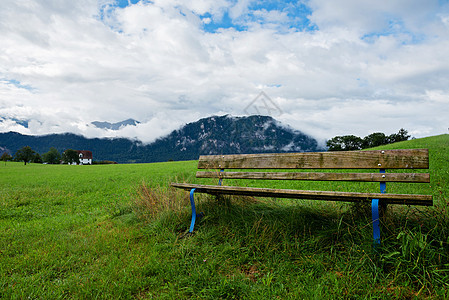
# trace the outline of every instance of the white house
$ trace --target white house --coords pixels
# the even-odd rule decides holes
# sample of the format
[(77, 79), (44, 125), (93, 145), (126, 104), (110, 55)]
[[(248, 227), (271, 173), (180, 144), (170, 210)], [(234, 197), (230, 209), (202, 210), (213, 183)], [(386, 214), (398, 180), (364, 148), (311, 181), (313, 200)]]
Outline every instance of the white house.
[(82, 165), (87, 164), (91, 165), (92, 163), (93, 156), (91, 151), (83, 150), (77, 150), (77, 151), (79, 158), (79, 164)]

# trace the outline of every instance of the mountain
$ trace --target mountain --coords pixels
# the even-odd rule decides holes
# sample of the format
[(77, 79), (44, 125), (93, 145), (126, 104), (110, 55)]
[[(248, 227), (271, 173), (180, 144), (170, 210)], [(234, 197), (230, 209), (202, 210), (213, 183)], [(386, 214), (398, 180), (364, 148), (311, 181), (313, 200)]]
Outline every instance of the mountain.
[(12, 121), (19, 125), (23, 126), (24, 128), (28, 128), (30, 120), (20, 119), (4, 117), (0, 116), (0, 122), (7, 121)]
[(188, 124), (166, 136), (161, 138), (150, 144), (144, 144), (139, 141), (135, 141), (123, 138), (103, 139), (90, 139), (77, 135), (68, 133), (64, 134), (53, 134), (42, 136), (28, 136), (13, 132), (0, 133), (0, 147), (10, 149), (11, 155), (24, 146), (29, 146), (38, 153), (42, 154), (48, 151), (51, 146), (62, 152), (67, 149), (88, 150), (93, 152), (94, 160), (109, 160), (121, 163), (133, 163), (153, 162), (173, 160), (190, 160), (195, 159), (204, 154), (230, 154), (316, 151), (320, 150), (316, 140), (298, 131), (283, 125), (271, 117), (265, 116), (234, 117), (228, 116), (213, 116)]
[[(158, 140), (152, 144), (152, 153), (158, 153), (158, 156), (170, 159), (170, 155), (176, 154), (176, 159), (196, 159), (199, 155), (218, 154), (229, 154), (283, 152), (291, 152), (314, 151), (318, 149), (317, 141), (314, 139), (300, 132), (284, 126), (280, 123), (271, 117), (265, 116), (233, 117), (227, 116), (213, 116), (186, 125), (180, 129), (172, 132), (167, 136)], [(165, 154), (166, 149), (171, 149), (172, 153)]]
[(123, 121), (115, 123), (103, 122), (97, 121), (91, 122), (95, 127), (103, 129), (118, 130), (122, 127), (129, 126), (135, 126), (140, 123), (139, 121), (132, 119), (128, 119)]
[(0, 156), (4, 154), (2, 153), (6, 153), (5, 152), (9, 154), (12, 152), (8, 149), (4, 147), (1, 147), (0, 145)]

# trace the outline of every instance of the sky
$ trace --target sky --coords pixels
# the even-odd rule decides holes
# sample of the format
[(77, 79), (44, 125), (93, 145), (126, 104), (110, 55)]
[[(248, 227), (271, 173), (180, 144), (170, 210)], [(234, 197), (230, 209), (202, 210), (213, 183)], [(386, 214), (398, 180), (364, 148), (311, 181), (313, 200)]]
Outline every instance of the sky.
[[(12, 131), (36, 135), (52, 133), (73, 132), (89, 137), (128, 137), (150, 142), (187, 123), (213, 115), (243, 116), (255, 113), (270, 115), (283, 123), (323, 141), (338, 135), (353, 134), (362, 137), (374, 132), (395, 133), (404, 128), (415, 138), (449, 133), (449, 0), (346, 0), (334, 1), (320, 0), (280, 1), (224, 0), (156, 0), (152, 1), (122, 0), (2, 0), (0, 8), (0, 132)], [(131, 118), (142, 123), (115, 131), (96, 128), (90, 123), (94, 121), (118, 122)]]

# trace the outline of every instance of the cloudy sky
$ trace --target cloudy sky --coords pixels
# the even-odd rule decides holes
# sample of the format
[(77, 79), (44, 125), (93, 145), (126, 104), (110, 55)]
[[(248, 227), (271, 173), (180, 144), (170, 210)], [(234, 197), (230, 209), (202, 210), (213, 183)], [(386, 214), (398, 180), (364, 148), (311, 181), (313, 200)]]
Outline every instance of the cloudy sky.
[[(0, 13), (0, 131), (16, 131), (27, 134), (74, 132), (90, 137), (115, 135), (138, 138), (148, 142), (184, 124), (207, 116), (228, 114), (240, 116), (253, 113), (270, 114), (284, 123), (321, 139), (347, 134), (362, 136), (378, 131), (390, 134), (404, 128), (417, 138), (449, 132), (449, 0), (344, 0), (338, 1), (316, 0), (285, 1), (217, 0), (156, 0), (152, 1), (122, 0), (1, 0)], [(93, 121), (118, 122), (129, 118), (140, 120), (141, 124), (114, 132), (98, 129), (89, 123)], [(22, 120), (30, 120), (25, 128)]]

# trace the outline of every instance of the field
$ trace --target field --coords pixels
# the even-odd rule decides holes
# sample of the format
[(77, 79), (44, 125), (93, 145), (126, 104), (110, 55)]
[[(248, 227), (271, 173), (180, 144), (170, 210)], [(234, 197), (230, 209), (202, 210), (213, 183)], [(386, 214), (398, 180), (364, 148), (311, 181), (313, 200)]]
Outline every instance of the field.
[[(0, 298), (13, 299), (106, 298), (110, 299), (129, 298), (145, 299), (152, 298), (248, 298), (252, 299), (271, 298), (384, 298), (389, 299), (416, 298), (449, 298), (449, 134), (387, 145), (381, 149), (430, 148), (431, 183), (411, 185), (392, 184), (387, 191), (434, 194), (434, 207), (390, 206), (382, 224), (382, 246), (374, 252), (372, 245), (371, 217), (367, 206), (318, 201), (303, 201), (242, 198), (227, 198), (218, 200), (208, 196), (199, 196), (198, 210), (206, 213), (191, 235), (186, 232), (190, 222), (190, 211), (187, 193), (167, 188), (170, 181), (201, 182), (194, 177), (197, 161), (144, 164), (83, 166), (22, 164), (10, 162), (0, 164)], [(317, 183), (306, 186), (312, 188), (377, 191), (377, 185), (340, 185), (336, 187)], [(264, 182), (263, 186), (280, 185), (299, 189), (300, 183), (282, 183)]]

